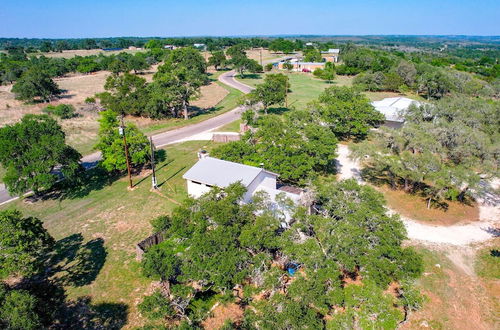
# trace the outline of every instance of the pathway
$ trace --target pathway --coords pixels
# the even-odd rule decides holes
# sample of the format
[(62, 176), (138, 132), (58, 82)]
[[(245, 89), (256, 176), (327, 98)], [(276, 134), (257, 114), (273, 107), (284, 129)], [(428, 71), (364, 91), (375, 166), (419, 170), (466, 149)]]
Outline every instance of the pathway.
[[(441, 243), (461, 246), (484, 241), (500, 236), (500, 231), (497, 227), (500, 217), (500, 197), (491, 192), (477, 198), (480, 212), (480, 220), (461, 225), (460, 224), (449, 226), (440, 226), (424, 224), (405, 217), (401, 217), (406, 227), (409, 238), (432, 243)], [(349, 159), (350, 152), (347, 145), (339, 144), (337, 163), (339, 174), (339, 180), (354, 178), (359, 182), (363, 184), (360, 174), (360, 166), (359, 162)], [(496, 186), (500, 183), (496, 181), (492, 184)], [(388, 213), (395, 213), (391, 209)]]

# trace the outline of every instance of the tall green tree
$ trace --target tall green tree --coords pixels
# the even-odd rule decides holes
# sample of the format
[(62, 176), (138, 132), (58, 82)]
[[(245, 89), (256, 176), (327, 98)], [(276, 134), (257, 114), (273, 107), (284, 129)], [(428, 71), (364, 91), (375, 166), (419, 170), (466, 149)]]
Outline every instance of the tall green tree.
[(46, 255), (54, 245), (54, 240), (44, 227), (42, 223), (38, 218), (32, 217), (23, 217), (20, 211), (13, 210), (0, 211), (0, 223), (2, 230), (0, 233), (0, 246), (2, 253), (0, 256), (0, 278), (10, 275), (21, 275), (26, 276), (33, 275), (41, 271)]
[(12, 92), (16, 95), (16, 98), (20, 100), (31, 101), (41, 100), (47, 102), (56, 96), (61, 94), (62, 92), (57, 85), (46, 72), (34, 66), (22, 74), (12, 88)]
[(61, 173), (68, 182), (76, 179), (81, 169), (79, 162), (81, 155), (74, 149), (65, 143), (65, 134), (55, 119), (45, 115), (25, 115), (20, 122), (13, 125), (8, 125), (0, 129), (0, 163), (6, 170), (4, 182), (10, 192), (20, 194), (32, 190), (36, 193), (51, 189), (60, 178), (55, 169)]
[(288, 77), (283, 74), (266, 74), (263, 84), (258, 84), (255, 89), (248, 96), (248, 100), (253, 104), (261, 104), (263, 107), (266, 114), (269, 107), (275, 105), (280, 105), (284, 104), (288, 87), (289, 87)]
[(383, 115), (374, 109), (367, 97), (358, 92), (354, 89), (347, 87), (333, 87), (333, 86), (324, 90), (320, 95), (318, 99), (310, 104), (310, 108), (321, 121), (329, 126), (333, 133), (341, 139), (355, 138), (360, 139), (364, 138), (368, 133), (370, 128), (380, 124), (384, 121)]
[(220, 50), (219, 50), (211, 53), (211, 56), (208, 61), (208, 65), (210, 65), (214, 66), (215, 70), (217, 70), (225, 65), (227, 61), (224, 51)]
[[(110, 110), (100, 112), (99, 140), (95, 147), (102, 152), (102, 156), (101, 165), (108, 171), (123, 171), (127, 169), (126, 164), (126, 157), (124, 149), (124, 143), (123, 138), (120, 134), (119, 129), (120, 124), (118, 118), (118, 113)], [(146, 136), (134, 125), (129, 122), (124, 129), (128, 147), (131, 165), (136, 167), (146, 164), (149, 160), (149, 142)]]
[(142, 115), (148, 101), (148, 97), (147, 84), (144, 78), (128, 73), (121, 75), (111, 75), (107, 77), (104, 87), (107, 92), (100, 93), (96, 95), (100, 100), (102, 105), (106, 108), (114, 111), (120, 114)]

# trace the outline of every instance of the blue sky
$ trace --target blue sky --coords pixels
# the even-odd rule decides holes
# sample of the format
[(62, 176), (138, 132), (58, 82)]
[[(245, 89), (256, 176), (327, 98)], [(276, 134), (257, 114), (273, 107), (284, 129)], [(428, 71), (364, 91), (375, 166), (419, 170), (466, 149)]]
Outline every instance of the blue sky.
[(231, 1), (191, 0), (172, 1), (168, 0), (85, 0), (1, 0), (0, 5), (0, 37), (29, 37), (66, 38), (128, 36), (177, 36), (226, 35), (327, 34), (341, 35), (406, 34), (431, 34), (500, 35), (500, 0), (422, 0), (418, 1), (376, 0), (361, 1), (351, 0), (290, 0), (286, 1), (268, 0), (235, 0)]

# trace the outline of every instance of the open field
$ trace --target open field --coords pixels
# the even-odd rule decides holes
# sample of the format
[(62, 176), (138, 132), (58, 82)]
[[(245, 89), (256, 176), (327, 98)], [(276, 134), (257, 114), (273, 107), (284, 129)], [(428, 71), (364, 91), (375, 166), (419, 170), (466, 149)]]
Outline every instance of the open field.
[[(84, 246), (92, 246), (89, 258), (100, 258), (92, 269), (88, 269), (77, 284), (66, 286), (70, 300), (83, 296), (90, 296), (93, 303), (107, 302), (121, 304), (128, 312), (128, 328), (141, 325), (144, 320), (138, 314), (136, 306), (152, 282), (141, 275), (139, 263), (135, 259), (135, 245), (151, 233), (149, 220), (160, 215), (169, 213), (176, 206), (175, 201), (182, 201), (186, 196), (186, 187), (181, 175), (197, 161), (196, 152), (201, 148), (209, 148), (215, 144), (205, 141), (178, 144), (165, 149), (167, 157), (156, 166), (161, 195), (150, 191), (151, 181), (148, 170), (133, 178), (136, 188), (132, 191), (127, 190), (128, 180), (124, 177), (114, 181), (110, 181), (96, 171), (90, 171), (85, 186), (57, 198), (31, 203), (19, 200), (3, 206), (0, 209), (19, 209), (26, 215), (36, 216), (43, 220), (44, 225), (60, 244), (70, 242)], [(66, 278), (67, 272), (60, 272), (55, 277)], [(62, 255), (62, 259), (71, 259), (71, 255)], [(81, 264), (91, 260), (80, 260)], [(67, 273), (73, 273), (70, 267)]]
[[(94, 111), (88, 111), (84, 102), (86, 98), (104, 91), (104, 84), (110, 73), (102, 71), (87, 75), (75, 74), (55, 79), (60, 88), (66, 91), (62, 97), (50, 104), (57, 104), (61, 103), (72, 104), (77, 110), (80, 116), (73, 118), (59, 121), (67, 135), (67, 142), (83, 154), (89, 154), (97, 140), (98, 124), (97, 120), (98, 114)], [(221, 103), (231, 91), (218, 83), (216, 78), (208, 85), (202, 87), (200, 97), (192, 101), (191, 105), (196, 111), (208, 113), (200, 116), (196, 116), (194, 121), (198, 121), (220, 113), (233, 105), (232, 109), (236, 105), (235, 101), (237, 92), (233, 92), (230, 99), (225, 103)], [(26, 104), (15, 99), (11, 91), (12, 85), (7, 86), (0, 86), (0, 126), (17, 122), (26, 114), (40, 114), (47, 104)], [(158, 132), (167, 129), (193, 123), (193, 121), (186, 122), (182, 119), (175, 119), (153, 120), (144, 118), (128, 117), (127, 120), (136, 123), (140, 129), (147, 133)], [(156, 65), (149, 70), (140, 75), (150, 82), (156, 70)], [(217, 111), (207, 111), (211, 109)]]
[[(500, 282), (498, 278), (494, 279), (477, 276), (474, 266), (477, 248), (469, 247), (452, 248), (448, 247), (431, 247), (417, 246), (417, 250), (423, 255), (425, 267), (423, 276), (417, 282), (417, 287), (426, 297), (426, 301), (421, 309), (412, 313), (408, 322), (401, 328), (406, 329), (450, 329), (465, 330), (472, 329), (483, 330), (498, 328), (498, 312), (500, 305)], [(498, 268), (499, 261), (497, 256), (496, 264)]]

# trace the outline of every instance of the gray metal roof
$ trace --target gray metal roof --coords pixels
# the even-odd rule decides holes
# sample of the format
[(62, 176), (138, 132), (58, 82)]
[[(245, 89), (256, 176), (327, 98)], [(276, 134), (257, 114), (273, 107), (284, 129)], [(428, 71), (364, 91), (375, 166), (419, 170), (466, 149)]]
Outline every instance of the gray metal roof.
[(233, 183), (240, 181), (247, 188), (252, 182), (264, 169), (210, 157), (206, 157), (201, 159), (183, 175), (183, 178), (189, 180), (198, 182), (213, 186), (224, 188)]

